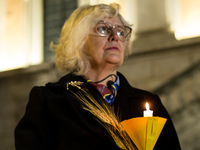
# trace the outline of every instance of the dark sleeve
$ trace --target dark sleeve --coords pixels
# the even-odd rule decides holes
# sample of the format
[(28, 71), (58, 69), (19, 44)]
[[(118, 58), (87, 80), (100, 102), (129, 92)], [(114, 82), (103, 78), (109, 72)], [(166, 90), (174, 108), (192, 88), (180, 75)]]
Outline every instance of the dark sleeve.
[(15, 130), (15, 144), (16, 150), (51, 150), (55, 149), (55, 143), (56, 143), (55, 139), (52, 138), (56, 136), (54, 133), (53, 128), (55, 129), (52, 120), (48, 111), (48, 108), (45, 99), (44, 93), (42, 89), (42, 87), (35, 87), (31, 90), (29, 100), (27, 105), (25, 114), (18, 124)]
[(167, 121), (163, 129), (155, 146), (154, 150), (181, 150), (180, 144), (178, 138), (176, 131), (170, 116), (165, 108), (162, 103), (158, 96), (157, 97), (158, 101), (158, 105), (157, 105), (159, 108), (159, 116), (162, 117), (166, 118), (167, 120)]

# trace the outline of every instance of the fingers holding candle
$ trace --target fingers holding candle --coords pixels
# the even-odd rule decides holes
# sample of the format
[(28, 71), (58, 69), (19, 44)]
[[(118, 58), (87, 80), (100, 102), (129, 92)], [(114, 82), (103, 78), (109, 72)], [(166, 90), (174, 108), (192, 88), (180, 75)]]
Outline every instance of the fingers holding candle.
[(149, 105), (146, 101), (146, 111), (143, 111), (143, 116), (146, 117), (152, 117), (153, 116), (153, 112), (154, 111), (150, 110)]

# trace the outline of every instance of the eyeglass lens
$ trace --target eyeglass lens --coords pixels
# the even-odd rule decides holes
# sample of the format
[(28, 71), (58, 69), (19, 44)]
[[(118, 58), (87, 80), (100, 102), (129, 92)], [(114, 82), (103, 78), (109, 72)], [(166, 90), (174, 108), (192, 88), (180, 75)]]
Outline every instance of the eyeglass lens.
[(96, 27), (95, 27), (98, 34), (102, 36), (106, 36), (111, 35), (109, 34), (113, 31), (111, 30), (114, 29), (118, 32), (116, 32), (120, 40), (125, 41), (123, 40), (128, 40), (130, 37), (131, 29), (128, 27), (124, 26), (120, 26), (116, 25), (117, 26), (112, 26), (111, 24), (101, 21), (97, 23)]

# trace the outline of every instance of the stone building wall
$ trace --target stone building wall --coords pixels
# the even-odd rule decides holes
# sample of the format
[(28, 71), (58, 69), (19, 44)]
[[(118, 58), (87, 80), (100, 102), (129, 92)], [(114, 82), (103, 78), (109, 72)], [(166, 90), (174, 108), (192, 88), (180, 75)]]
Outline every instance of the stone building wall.
[(165, 43), (150, 45), (150, 42), (144, 41), (140, 45), (142, 46), (135, 45), (135, 40), (133, 43), (133, 49), (132, 47), (133, 54), (125, 60), (123, 66), (119, 68), (119, 71), (124, 72), (127, 77), (128, 77), (131, 84), (136, 87), (148, 90), (153, 90), (155, 89), (164, 83), (168, 82), (172, 78), (176, 75), (188, 68), (200, 60), (200, 38), (189, 39), (180, 41), (172, 40), (171, 43), (167, 41), (167, 46)]
[(199, 135), (200, 129), (200, 115), (199, 111), (200, 107), (200, 94), (199, 90), (200, 82), (200, 60), (193, 65), (174, 77), (169, 81), (160, 87), (155, 90), (155, 92), (159, 94), (163, 102), (170, 113), (170, 115), (171, 115), (177, 130), (182, 147), (186, 150), (198, 150), (200, 149), (200, 145), (198, 141), (200, 141), (200, 133)]

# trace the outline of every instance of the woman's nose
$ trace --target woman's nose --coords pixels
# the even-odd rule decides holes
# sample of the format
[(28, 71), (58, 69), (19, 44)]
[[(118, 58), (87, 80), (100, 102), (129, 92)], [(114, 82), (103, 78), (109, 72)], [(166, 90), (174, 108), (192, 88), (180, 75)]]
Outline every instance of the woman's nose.
[(118, 41), (119, 40), (119, 36), (117, 35), (117, 31), (112, 29), (110, 35), (108, 39), (110, 41)]

